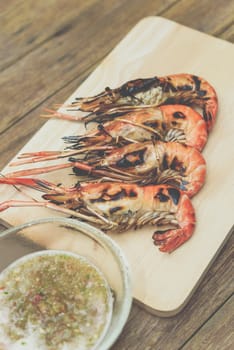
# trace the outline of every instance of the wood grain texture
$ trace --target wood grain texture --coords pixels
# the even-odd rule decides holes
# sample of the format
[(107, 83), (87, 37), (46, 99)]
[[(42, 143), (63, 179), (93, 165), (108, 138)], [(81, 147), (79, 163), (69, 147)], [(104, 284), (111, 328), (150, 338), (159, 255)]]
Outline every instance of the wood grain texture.
[(219, 33), (226, 29), (233, 21), (234, 5), (233, 1), (226, 0), (220, 1), (221, 0), (215, 1), (205, 0), (201, 1), (193, 0), (181, 0), (164, 13), (163, 16), (169, 19), (173, 19), (175, 21), (179, 23), (206, 33), (219, 36)]
[(44, 42), (49, 40), (53, 40), (54, 37), (63, 35), (66, 32), (70, 31), (85, 9), (90, 8), (96, 0), (90, 0), (86, 1), (78, 0), (56, 0), (40, 1), (36, 3), (32, 0), (17, 0), (19, 1), (14, 1), (11, 7), (9, 3), (1, 12), (1, 29), (3, 34), (0, 38), (0, 47), (5, 48), (0, 51), (0, 70), (4, 69), (15, 62), (40, 45)]
[(212, 318), (208, 320), (206, 324), (200, 329), (198, 331), (191, 340), (188, 341), (185, 346), (182, 347), (181, 350), (195, 350), (199, 349), (214, 350), (229, 350), (233, 348), (234, 342), (234, 333), (229, 333), (230, 326), (234, 329), (234, 314), (229, 311), (234, 309), (234, 298), (232, 295), (225, 303), (222, 308), (218, 310)]
[[(0, 99), (1, 109), (1, 115), (5, 116), (1, 121), (0, 134), (13, 124), (16, 119), (20, 119), (26, 112), (32, 109), (50, 95), (64, 86), (64, 82), (68, 82), (79, 76), (85, 70), (106, 55), (120, 39), (123, 35), (123, 31), (119, 32), (118, 28), (123, 26), (124, 30), (124, 34), (141, 18), (148, 15), (157, 10), (162, 10), (168, 6), (174, 0), (168, 0), (163, 3), (159, 0), (153, 2), (150, 0), (145, 0), (145, 6), (140, 7), (140, 0), (131, 1), (123, 0), (119, 2), (115, 1), (111, 7), (109, 0), (96, 2), (78, 17), (73, 27), (68, 31), (61, 32), (61, 34), (53, 37), (51, 41), (47, 41), (24, 57), (13, 66), (3, 71), (1, 75), (0, 88), (2, 92)], [(87, 15), (92, 26), (87, 26)], [(90, 43), (96, 42), (95, 49)], [(137, 5), (138, 11), (133, 11)]]
[(234, 43), (234, 24), (233, 22), (230, 26), (228, 25), (226, 29), (220, 34), (220, 38), (224, 39), (233, 43)]
[[(209, 345), (212, 350), (218, 344), (218, 349), (223, 349), (233, 330), (233, 325), (224, 321), (231, 319), (232, 312), (231, 308), (225, 308), (225, 312), (220, 313), (225, 306), (225, 302), (233, 291), (233, 276), (231, 267), (233, 238), (226, 245), (187, 307), (178, 315), (169, 319), (161, 319), (149, 314), (134, 304), (127, 324), (117, 343), (113, 346), (112, 350), (143, 350), (178, 350), (188, 341), (192, 340), (206, 324), (214, 319), (217, 311), (220, 315), (217, 323), (215, 320), (214, 330), (220, 324), (225, 324), (225, 332), (220, 330), (219, 339), (212, 337)], [(0, 150), (1, 160), (1, 167), (6, 164), (40, 126), (42, 122), (37, 116), (41, 113), (40, 104), (44, 102), (45, 107), (50, 107), (51, 103), (65, 100), (70, 93), (85, 79), (86, 75), (80, 80), (80, 73), (84, 73), (93, 64), (100, 64), (92, 55), (86, 55), (85, 62), (88, 67), (78, 66), (73, 75), (73, 79), (78, 79), (69, 83), (68, 74), (63, 74), (62, 83), (57, 91), (53, 79), (48, 79), (46, 83), (47, 92), (41, 97), (39, 93), (34, 104), (30, 106), (30, 90), (44, 74), (44, 66), (29, 64), (31, 57), (24, 61), (25, 65), (15, 62), (9, 72), (9, 79), (13, 84), (11, 95), (1, 84), (1, 105), (6, 104), (5, 109), (6, 114), (1, 113), (0, 130), (6, 130), (1, 136)], [(114, 18), (116, 36), (112, 35), (112, 29), (105, 25), (105, 19), (96, 6), (95, 8), (97, 18), (103, 18), (99, 23), (100, 36), (95, 36), (92, 44), (93, 52), (100, 50), (101, 35), (107, 34), (103, 43), (101, 58), (122, 38), (137, 20), (146, 15), (160, 15), (227, 40), (234, 42), (233, 31), (233, 24), (230, 24), (230, 18), (233, 14), (233, 1), (221, 1), (205, 0), (201, 2), (180, 0), (170, 10), (166, 10), (174, 2), (145, 1), (143, 7), (141, 1), (131, 1), (129, 8), (127, 2), (119, 1), (119, 8), (117, 12), (110, 9), (113, 5), (113, 1), (106, 1), (104, 6), (109, 8), (109, 23), (112, 23), (114, 17), (119, 15), (120, 19)], [(57, 50), (53, 50), (54, 46), (54, 39), (46, 35), (55, 26), (62, 27), (64, 13), (57, 8), (56, 1), (44, 15), (50, 18), (58, 14), (56, 23), (51, 23), (46, 18), (42, 18), (45, 28), (42, 39), (26, 44), (26, 39), (34, 36), (35, 32), (25, 30), (25, 40), (20, 41), (22, 48), (9, 44), (11, 48), (11, 54), (14, 58), (27, 54), (28, 47), (32, 51), (40, 47), (43, 41), (48, 39), (47, 55), (53, 57), (50, 61), (52, 66), (57, 60)], [(20, 86), (16, 84), (16, 76), (21, 76), (17, 83), (23, 79), (27, 70), (28, 63), (31, 71), (26, 77), (32, 82), (25, 85), (24, 107), (18, 115), (17, 108), (22, 108), (18, 95), (21, 95)], [(0, 1), (1, 29), (3, 24), (2, 17), (23, 1), (16, 0)], [(89, 10), (84, 13), (83, 31), (90, 30)], [(206, 350), (206, 346), (196, 338), (193, 349)], [(64, 64), (68, 65), (74, 65), (73, 58), (77, 60), (82, 52), (78, 52), (74, 57), (70, 56)], [(15, 105), (13, 110), (16, 115), (8, 122), (5, 118), (11, 117), (11, 112), (7, 111), (11, 103)], [(1, 51), (3, 48), (6, 33), (1, 31), (0, 35)], [(15, 22), (15, 27), (19, 26), (18, 18), (9, 14), (8, 18)], [(63, 60), (56, 64), (57, 69), (63, 69)], [(14, 43), (13, 33), (8, 32), (8, 39)], [(73, 50), (74, 42), (70, 41), (66, 48)], [(77, 26), (76, 37), (83, 34)], [(40, 23), (36, 22), (34, 28), (39, 31)], [(38, 2), (34, 2), (33, 7), (37, 10)], [(3, 57), (8, 63), (12, 59)], [(22, 13), (27, 19), (27, 12)], [(8, 54), (6, 49), (3, 56)], [(106, 26), (104, 32), (101, 27)], [(3, 77), (0, 73), (0, 82)], [(7, 81), (5, 75), (3, 80)], [(204, 336), (207, 331), (205, 327)], [(210, 11), (215, 6), (214, 11)], [(91, 8), (91, 18), (93, 16)], [(40, 54), (40, 50), (36, 52)]]
[[(0, 157), (0, 168), (3, 168), (13, 157), (30, 139), (35, 133), (47, 120), (39, 116), (44, 113), (45, 113), (44, 109), (51, 107), (59, 101), (65, 101), (69, 96), (81, 83), (91, 72), (96, 66), (91, 66), (88, 70), (80, 74), (79, 78), (72, 81), (67, 85), (53, 95), (47, 98), (34, 109), (28, 113), (27, 113), (21, 118), (15, 121), (14, 125), (6, 130), (1, 136), (0, 150), (0, 154), (5, 156)], [(11, 137), (13, 129), (14, 131), (14, 137)], [(74, 123), (74, 128), (76, 128), (76, 123)]]

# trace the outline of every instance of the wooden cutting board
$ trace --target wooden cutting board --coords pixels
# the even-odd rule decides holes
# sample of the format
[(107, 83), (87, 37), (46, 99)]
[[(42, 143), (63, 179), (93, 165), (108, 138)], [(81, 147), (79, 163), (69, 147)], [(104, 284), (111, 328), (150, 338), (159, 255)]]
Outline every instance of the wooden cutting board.
[[(131, 79), (166, 75), (178, 73), (189, 73), (204, 77), (214, 86), (218, 94), (220, 107), (216, 123), (203, 153), (207, 163), (207, 177), (205, 185), (192, 201), (196, 211), (197, 223), (194, 235), (187, 243), (171, 254), (160, 253), (152, 243), (152, 227), (117, 235), (111, 235), (123, 249), (130, 263), (133, 275), (134, 293), (134, 298), (152, 312), (159, 315), (168, 316), (175, 314), (180, 311), (187, 302), (203, 276), (228, 237), (233, 224), (234, 192), (234, 144), (233, 140), (234, 130), (234, 103), (233, 99), (234, 89), (234, 48), (232, 44), (188, 28), (171, 21), (158, 17), (147, 17), (139, 22), (111, 53), (104, 60), (100, 65), (66, 102), (72, 101), (75, 96), (91, 96), (101, 91), (107, 86), (114, 88)], [(57, 150), (65, 147), (60, 137), (84, 132), (83, 124), (79, 123), (57, 120), (49, 120), (20, 152), (28, 152), (38, 150)], [(12, 208), (1, 213), (1, 218), (13, 225), (17, 225), (36, 218), (51, 216), (61, 216), (46, 209), (24, 208)], [(40, 176), (56, 183), (62, 182), (67, 185), (75, 184), (75, 177), (68, 175), (71, 171), (65, 170), (47, 174)], [(17, 199), (29, 199), (24, 195), (19, 193), (13, 187), (2, 185), (0, 200)], [(24, 193), (40, 200), (41, 194), (29, 189), (24, 189)], [(10, 172), (12, 168), (6, 167), (2, 173)]]

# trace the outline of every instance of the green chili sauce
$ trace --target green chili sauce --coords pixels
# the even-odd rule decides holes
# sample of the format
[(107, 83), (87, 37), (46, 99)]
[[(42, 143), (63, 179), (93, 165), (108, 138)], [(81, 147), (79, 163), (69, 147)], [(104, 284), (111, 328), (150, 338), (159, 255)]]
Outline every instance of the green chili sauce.
[(35, 336), (44, 349), (53, 350), (61, 350), (65, 345), (67, 349), (93, 349), (106, 331), (111, 318), (112, 306), (112, 300), (110, 288), (101, 273), (85, 259), (71, 253), (47, 251), (32, 254), (7, 268), (0, 276), (0, 312), (4, 309), (8, 319), (7, 325), (0, 318), (0, 328), (9, 340), (10, 344), (16, 342), (27, 346), (25, 334), (35, 332)]

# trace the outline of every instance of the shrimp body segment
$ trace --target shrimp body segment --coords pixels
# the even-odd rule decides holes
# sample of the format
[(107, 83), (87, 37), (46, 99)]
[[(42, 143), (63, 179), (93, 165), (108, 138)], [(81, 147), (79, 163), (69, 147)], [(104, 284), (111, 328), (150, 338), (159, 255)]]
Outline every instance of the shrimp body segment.
[(159, 77), (156, 76), (152, 78), (132, 80), (115, 89), (106, 88), (103, 92), (93, 97), (82, 98), (77, 98), (71, 106), (82, 111), (88, 111), (92, 113), (103, 114), (111, 109), (113, 113), (115, 108), (118, 113), (118, 108), (122, 106), (149, 105), (176, 104), (182, 104), (192, 106), (196, 106), (202, 109), (203, 113), (203, 117), (207, 125), (208, 132), (211, 129), (215, 121), (218, 107), (218, 102), (216, 93), (213, 87), (204, 79), (195, 75), (185, 74), (178, 74)]
[(177, 248), (191, 237), (194, 231), (195, 225), (195, 216), (194, 209), (187, 195), (170, 186), (164, 185), (145, 186), (141, 187), (135, 184), (117, 183), (110, 182), (104, 183), (91, 183), (67, 188), (55, 185), (46, 181), (31, 178), (27, 179), (23, 178), (0, 178), (0, 184), (7, 184), (16, 185), (18, 184), (28, 186), (47, 193), (42, 196), (45, 201), (40, 202), (30, 201), (7, 201), (0, 204), (0, 211), (16, 206), (40, 206), (63, 212), (78, 217), (84, 221), (94, 223), (106, 232), (123, 232), (131, 228), (137, 229), (149, 224), (154, 226), (153, 240), (155, 245), (159, 246), (159, 250), (163, 252), (171, 252)]

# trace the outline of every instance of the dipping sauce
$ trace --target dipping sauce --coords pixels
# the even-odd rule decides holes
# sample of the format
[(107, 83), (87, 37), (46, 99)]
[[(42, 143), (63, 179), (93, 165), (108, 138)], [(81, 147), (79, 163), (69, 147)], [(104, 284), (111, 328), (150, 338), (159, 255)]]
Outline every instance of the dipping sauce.
[(107, 330), (111, 320), (113, 299), (110, 288), (103, 275), (95, 266), (79, 255), (62, 251), (44, 251), (28, 255), (18, 260), (5, 269), (0, 275), (0, 349), (15, 350), (30, 350), (34, 349), (47, 350), (84, 350), (97, 349)]

